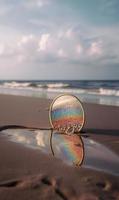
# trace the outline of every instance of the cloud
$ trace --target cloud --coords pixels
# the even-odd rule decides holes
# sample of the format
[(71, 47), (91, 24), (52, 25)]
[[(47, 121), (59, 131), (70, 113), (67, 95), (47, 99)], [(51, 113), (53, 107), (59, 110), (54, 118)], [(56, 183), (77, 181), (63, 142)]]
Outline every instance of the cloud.
[(76, 46), (76, 51), (78, 55), (82, 54), (83, 50), (83, 48), (79, 42)]
[(3, 44), (0, 44), (0, 55), (1, 57), (4, 53), (5, 48)]
[(88, 51), (89, 53), (89, 55), (94, 56), (103, 54), (102, 53), (102, 47), (101, 46), (102, 42), (100, 41), (96, 41), (98, 42), (92, 42), (90, 47)]
[(71, 39), (73, 37), (73, 33), (72, 29), (68, 29), (65, 33), (65, 37), (69, 39)]
[[(40, 33), (35, 33), (34, 31), (22, 33), (20, 33), (19, 37), (15, 37), (12, 40), (0, 41), (0, 64), (1, 62), (0, 70), (5, 77), (6, 69), (13, 69), (9, 73), (13, 74), (17, 74), (18, 78), (21, 73), (21, 77), (29, 76), (37, 78), (41, 77), (51, 78), (56, 75), (56, 78), (65, 78), (66, 76), (70, 79), (71, 78), (78, 79), (78, 76), (87, 78), (93, 77), (93, 74), (97, 74), (94, 78), (98, 78), (98, 71), (100, 77), (104, 79), (105, 74), (111, 74), (116, 77), (118, 73), (119, 59), (119, 54), (118, 56), (119, 48), (119, 40), (118, 36), (119, 32), (119, 28), (117, 26), (112, 29), (112, 27), (86, 27), (76, 23), (74, 24), (66, 24), (59, 27), (54, 26), (52, 30), (45, 30)], [(111, 73), (107, 71), (113, 71), (113, 67), (117, 73)], [(104, 71), (104, 75), (102, 75)]]
[(65, 51), (61, 48), (58, 50), (58, 54), (59, 58), (67, 58), (67, 55)]
[(12, 58), (13, 57), (21, 63), (22, 62), (32, 62), (30, 63), (37, 62), (58, 62), (64, 62), (64, 61), (70, 64), (71, 63), (83, 64), (90, 63), (95, 63), (96, 61), (97, 60), (104, 63), (110, 61), (110, 58), (113, 58), (112, 61), (116, 60), (116, 62), (119, 62), (119, 57), (117, 52), (119, 51), (119, 46), (117, 42), (117, 38), (110, 39), (112, 33), (111, 32), (107, 33), (107, 32), (102, 36), (91, 37), (90, 35), (84, 36), (82, 37), (80, 32), (72, 28), (65, 30), (62, 31), (60, 30), (53, 33), (49, 33), (47, 32), (40, 35), (29, 34), (27, 35), (22, 35), (19, 39), (14, 42), (14, 45), (10, 44), (5, 45), (1, 43), (0, 48), (0, 56), (8, 56)]
[(46, 51), (46, 49), (47, 49), (50, 36), (50, 34), (46, 33), (48, 34), (44, 34), (42, 35), (38, 45), (39, 47), (38, 46), (38, 51)]
[(30, 34), (31, 35), (23, 35), (17, 43), (17, 46), (19, 50), (25, 52), (23, 51), (28, 51), (33, 53), (33, 52), (37, 47), (37, 39), (34, 35)]
[[(93, 0), (91, 0), (89, 5), (84, 1), (83, 3), (70, 1), (44, 0), (22, 0), (18, 1), (0, 0), (0, 75), (4, 70), (4, 74), (8, 71), (12, 74), (13, 73), (23, 74), (31, 71), (31, 74), (37, 75), (37, 70), (41, 76), (43, 72), (47, 74), (52, 73), (59, 75), (58, 70), (59, 70), (64, 78), (67, 74), (67, 70), (78, 77), (78, 71), (85, 69), (85, 74), (88, 70), (92, 75), (91, 67), (96, 70), (100, 68), (101, 69), (108, 68), (113, 70), (113, 66), (118, 69), (119, 57), (119, 20), (118, 16), (119, 0), (101, 0), (95, 4)], [(5, 70), (11, 68), (11, 71)], [(77, 70), (73, 70), (75, 66)]]

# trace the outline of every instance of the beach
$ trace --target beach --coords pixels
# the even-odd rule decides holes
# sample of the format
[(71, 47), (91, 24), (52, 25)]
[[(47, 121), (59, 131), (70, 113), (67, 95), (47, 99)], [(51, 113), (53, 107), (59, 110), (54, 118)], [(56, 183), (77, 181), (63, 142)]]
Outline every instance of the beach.
[[(83, 167), (77, 168), (73, 166), (69, 166), (60, 160), (50, 155), (44, 153), (37, 149), (28, 148), (24, 145), (9, 140), (9, 137), (4, 136), (3, 130), (5, 127), (12, 128), (16, 126), (20, 127), (39, 128), (50, 128), (49, 118), (48, 114), (51, 100), (40, 98), (27, 97), (10, 95), (2, 95), (1, 93), (0, 98), (0, 173), (0, 200), (6, 200), (21, 199), (25, 200), (29, 199), (46, 199), (83, 200), (95, 200), (102, 199), (106, 200), (115, 199), (119, 200), (119, 176), (106, 172), (107, 165), (104, 171)], [(113, 151), (119, 157), (119, 106), (110, 106), (87, 103), (83, 103), (86, 118), (83, 130), (82, 131), (82, 136), (98, 142)]]

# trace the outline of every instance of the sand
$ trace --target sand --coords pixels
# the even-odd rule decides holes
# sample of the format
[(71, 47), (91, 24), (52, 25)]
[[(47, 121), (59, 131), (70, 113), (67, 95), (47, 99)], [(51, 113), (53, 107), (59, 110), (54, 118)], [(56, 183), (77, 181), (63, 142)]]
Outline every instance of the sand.
[[(28, 148), (20, 144), (9, 141), (7, 137), (0, 133), (0, 200), (15, 200), (13, 199), (24, 200), (51, 199), (58, 200), (56, 199), (73, 200), (91, 200), (104, 199), (108, 200), (113, 199), (119, 199), (119, 177), (99, 171), (89, 169), (70, 167), (54, 157), (42, 153), (41, 151)], [(46, 99), (40, 99), (36, 98), (7, 95), (0, 95), (0, 130), (3, 130), (3, 127), (14, 125), (41, 128), (49, 128), (50, 126), (48, 118), (48, 111), (51, 101)], [(104, 144), (118, 154), (119, 154), (119, 107), (113, 106), (105, 106), (93, 104), (85, 104), (84, 105), (86, 119), (82, 134), (86, 137), (92, 138)]]

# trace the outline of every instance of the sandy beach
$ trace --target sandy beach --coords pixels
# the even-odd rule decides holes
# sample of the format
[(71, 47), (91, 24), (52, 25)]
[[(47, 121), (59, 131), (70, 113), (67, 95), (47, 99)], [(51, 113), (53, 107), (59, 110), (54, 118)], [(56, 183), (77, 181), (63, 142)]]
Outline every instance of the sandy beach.
[[(79, 168), (67, 165), (60, 160), (52, 156), (43, 153), (39, 150), (25, 147), (26, 146), (11, 141), (5, 136), (3, 132), (0, 132), (0, 200), (14, 200), (12, 199), (24, 200), (31, 199), (35, 200), (39, 199), (70, 200), (103, 200), (119, 199), (119, 177), (115, 175), (101, 171), (81, 167)], [(22, 126), (34, 128), (50, 128), (50, 125), (48, 117), (48, 112), (51, 100), (28, 97), (5, 95), (0, 95), (0, 129), (1, 131), (6, 127)], [(85, 137), (90, 138), (104, 145), (119, 156), (119, 107), (113, 106), (107, 106), (83, 103), (84, 107), (86, 119), (82, 133)]]

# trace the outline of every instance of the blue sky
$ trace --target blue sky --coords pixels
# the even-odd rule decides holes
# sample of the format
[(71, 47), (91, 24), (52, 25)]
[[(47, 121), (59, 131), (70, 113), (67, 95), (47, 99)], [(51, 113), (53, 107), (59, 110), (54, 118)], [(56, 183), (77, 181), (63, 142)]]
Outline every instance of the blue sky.
[(119, 1), (117, 0), (18, 0), (0, 0), (0, 79), (76, 79), (80, 80), (85, 79), (119, 79)]

